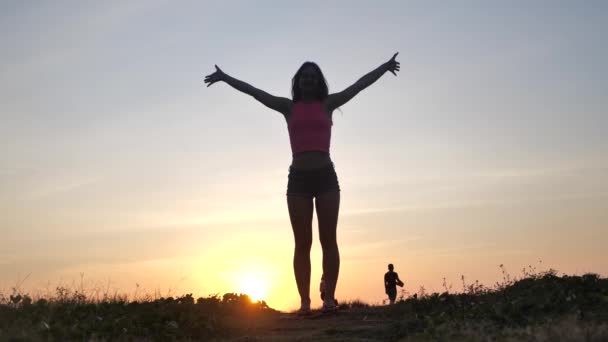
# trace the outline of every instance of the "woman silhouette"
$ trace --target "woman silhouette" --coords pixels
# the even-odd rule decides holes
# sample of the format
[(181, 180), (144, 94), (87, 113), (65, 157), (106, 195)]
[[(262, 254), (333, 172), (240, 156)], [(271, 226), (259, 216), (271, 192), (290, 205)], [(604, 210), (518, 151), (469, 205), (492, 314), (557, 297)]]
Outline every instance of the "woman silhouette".
[(304, 62), (292, 79), (292, 99), (274, 96), (226, 74), (215, 64), (216, 71), (204, 78), (207, 87), (219, 81), (223, 81), (236, 89), (253, 97), (266, 106), (282, 114), (287, 122), (292, 152), (292, 162), (289, 168), (287, 191), (287, 205), (295, 241), (293, 265), (298, 291), (302, 301), (298, 314), (310, 314), (310, 282), (311, 274), (310, 253), (312, 242), (312, 228), (313, 210), (316, 206), (320, 241), (323, 253), (323, 271), (326, 283), (326, 294), (323, 306), (323, 312), (334, 312), (337, 308), (333, 300), (338, 277), (340, 260), (336, 236), (340, 197), (340, 189), (333, 162), (330, 157), (330, 142), (333, 111), (347, 102), (382, 76), (387, 70), (395, 75), (401, 66), (395, 59), (399, 53), (395, 53), (392, 58), (364, 76), (341, 92), (329, 94), (327, 83), (319, 66), (312, 62)]

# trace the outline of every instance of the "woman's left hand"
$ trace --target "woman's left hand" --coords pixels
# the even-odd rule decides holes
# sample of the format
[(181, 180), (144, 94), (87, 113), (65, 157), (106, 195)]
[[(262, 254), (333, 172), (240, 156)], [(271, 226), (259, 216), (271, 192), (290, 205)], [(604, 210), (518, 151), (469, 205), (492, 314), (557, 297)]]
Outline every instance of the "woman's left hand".
[(398, 54), (398, 52), (393, 55), (393, 56), (389, 61), (385, 63), (385, 65), (387, 69), (387, 71), (389, 71), (394, 74), (393, 75), (397, 76), (396, 71), (398, 72), (400, 68), (400, 63), (395, 60), (395, 59)]

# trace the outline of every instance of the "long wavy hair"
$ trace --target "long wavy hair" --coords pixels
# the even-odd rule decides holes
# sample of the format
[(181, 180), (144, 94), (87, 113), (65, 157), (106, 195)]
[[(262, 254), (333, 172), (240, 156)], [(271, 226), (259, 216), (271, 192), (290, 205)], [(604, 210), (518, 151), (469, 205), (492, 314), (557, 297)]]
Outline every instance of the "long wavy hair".
[(327, 83), (325, 78), (319, 66), (315, 62), (306, 61), (298, 70), (292, 79), (292, 98), (293, 102), (297, 102), (301, 100), (301, 90), (299, 84), (302, 72), (306, 67), (312, 67), (316, 70), (318, 77), (318, 83), (317, 92), (315, 98), (320, 101), (324, 101), (327, 97), (329, 93)]

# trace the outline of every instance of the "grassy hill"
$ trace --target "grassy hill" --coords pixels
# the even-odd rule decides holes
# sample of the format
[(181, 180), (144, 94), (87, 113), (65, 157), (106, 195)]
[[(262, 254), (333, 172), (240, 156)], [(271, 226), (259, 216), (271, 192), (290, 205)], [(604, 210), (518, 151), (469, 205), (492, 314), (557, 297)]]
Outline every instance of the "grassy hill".
[(553, 270), (539, 274), (530, 274), (519, 280), (506, 279), (491, 289), (477, 283), (469, 285), (463, 284), (463, 291), (459, 293), (448, 292), (427, 294), (422, 291), (391, 306), (371, 306), (358, 301), (342, 304), (337, 314), (302, 319), (270, 308), (263, 302), (254, 303), (245, 295), (231, 293), (195, 299), (190, 295), (134, 301), (118, 296), (93, 300), (76, 291), (58, 287), (56, 296), (33, 300), (26, 294), (0, 295), (0, 340), (29, 341), (45, 340), (114, 341), (165, 341), (169, 340), (218, 341), (431, 341), (439, 340), (474, 341), (498, 340), (513, 341), (608, 341), (608, 279), (592, 274), (577, 276), (557, 276)]

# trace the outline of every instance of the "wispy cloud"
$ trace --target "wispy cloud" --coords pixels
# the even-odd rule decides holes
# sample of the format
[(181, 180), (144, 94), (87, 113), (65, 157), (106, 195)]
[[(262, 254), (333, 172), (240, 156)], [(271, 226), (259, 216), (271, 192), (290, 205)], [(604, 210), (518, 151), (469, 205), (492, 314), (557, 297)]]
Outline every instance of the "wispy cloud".
[[(586, 165), (569, 165), (549, 167), (506, 169), (463, 172), (455, 174), (435, 175), (408, 175), (405, 180), (388, 182), (379, 178), (376, 186), (369, 184), (363, 186), (353, 182), (351, 191), (357, 194), (365, 192), (365, 196), (358, 197), (367, 200), (340, 212), (346, 216), (413, 211), (424, 211), (442, 209), (510, 205), (523, 205), (536, 203), (577, 200), (605, 199), (608, 194), (608, 165), (600, 160)], [(381, 199), (384, 205), (370, 205), (369, 202), (380, 202), (376, 199)]]

